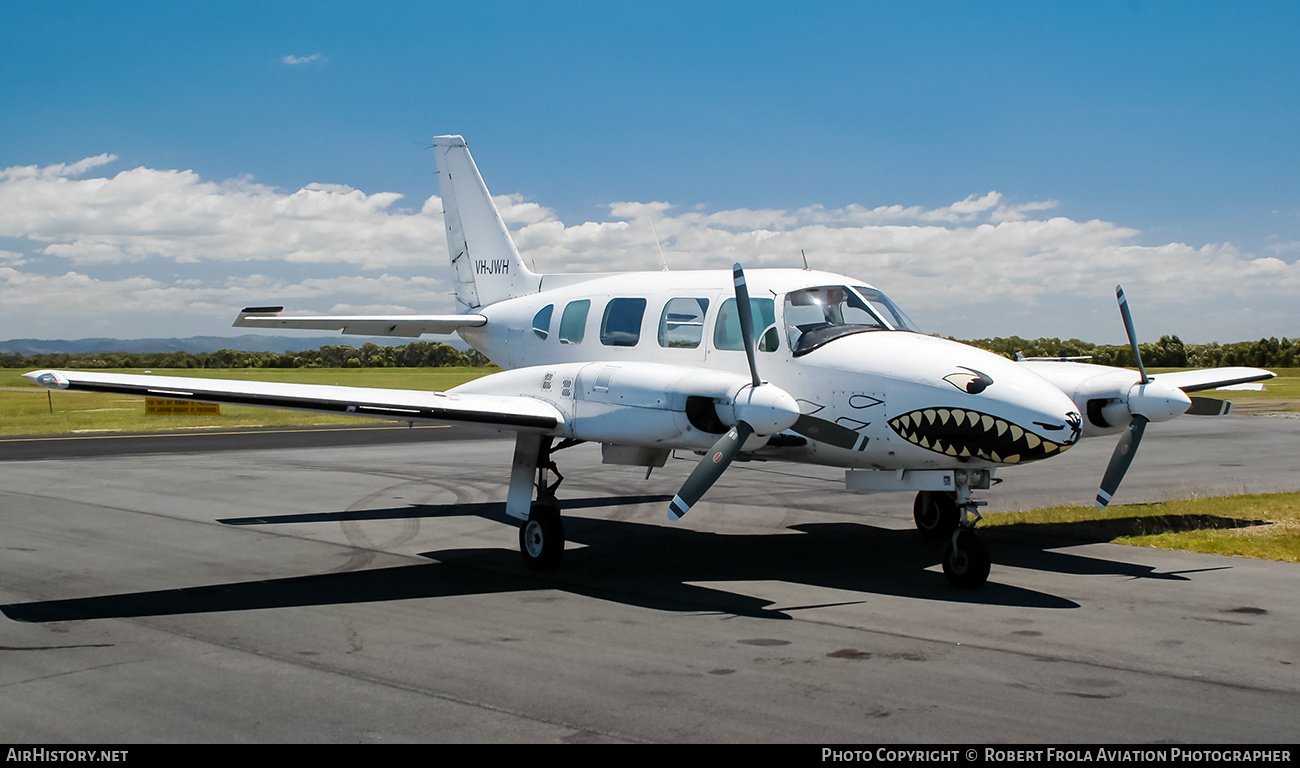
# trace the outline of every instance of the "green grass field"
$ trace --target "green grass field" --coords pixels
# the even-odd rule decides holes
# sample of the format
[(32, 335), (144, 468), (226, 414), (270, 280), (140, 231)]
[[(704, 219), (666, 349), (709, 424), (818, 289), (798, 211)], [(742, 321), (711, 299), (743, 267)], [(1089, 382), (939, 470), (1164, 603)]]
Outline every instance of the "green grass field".
[(1294, 562), (1300, 562), (1300, 493), (1240, 495), (1133, 505), (1112, 505), (1103, 510), (1080, 506), (1061, 506), (1022, 512), (993, 513), (984, 516), (981, 526), (994, 527), (1011, 526), (1042, 534), (1056, 535), (1085, 542), (1111, 542), (1140, 546)]
[[(0, 435), (59, 434), (110, 431), (128, 432), (185, 429), (380, 423), (375, 419), (239, 406), (222, 406), (220, 415), (145, 415), (144, 398), (111, 394), (45, 390), (22, 376), (23, 370), (5, 369), (0, 370)], [(152, 369), (154, 374), (208, 378), (261, 380), (282, 382), (407, 389), (445, 390), (499, 369), (491, 368), (469, 368), (209, 369)], [(140, 370), (112, 370), (117, 373), (144, 373)]]
[(1300, 411), (1300, 368), (1276, 368), (1270, 370), (1277, 374), (1276, 378), (1262, 382), (1264, 386), (1263, 391), (1222, 391), (1212, 390), (1193, 393), (1198, 396), (1230, 400), (1234, 405), (1234, 410), (1243, 413), (1267, 411)]

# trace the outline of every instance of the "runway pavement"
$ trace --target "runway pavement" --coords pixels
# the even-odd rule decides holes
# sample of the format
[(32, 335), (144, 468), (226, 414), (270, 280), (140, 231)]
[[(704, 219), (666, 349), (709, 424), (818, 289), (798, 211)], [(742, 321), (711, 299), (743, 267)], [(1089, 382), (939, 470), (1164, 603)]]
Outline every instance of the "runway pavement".
[[(511, 442), (449, 428), (347, 437), (299, 432), (267, 436), (0, 443), (0, 687), (0, 739), (11, 742), (812, 742), (850, 744), (917, 742), (1295, 742), (1300, 711), (1300, 614), (1296, 565), (1141, 549), (988, 529), (994, 564), (989, 584), (976, 592), (951, 589), (938, 569), (939, 550), (912, 531), (909, 495), (847, 496), (839, 470), (759, 463), (736, 464), (683, 522), (667, 522), (667, 503), (695, 463), (692, 455), (656, 471), (602, 465), (593, 445), (559, 452), (569, 547), (557, 572), (537, 575), (519, 562), (515, 527), (503, 515)], [(1152, 425), (1116, 504), (1179, 496), (1300, 489), (1300, 420), (1237, 416)], [(1114, 442), (1090, 440), (1057, 459), (1004, 472), (1005, 482), (984, 495), (995, 510), (1092, 499)]]

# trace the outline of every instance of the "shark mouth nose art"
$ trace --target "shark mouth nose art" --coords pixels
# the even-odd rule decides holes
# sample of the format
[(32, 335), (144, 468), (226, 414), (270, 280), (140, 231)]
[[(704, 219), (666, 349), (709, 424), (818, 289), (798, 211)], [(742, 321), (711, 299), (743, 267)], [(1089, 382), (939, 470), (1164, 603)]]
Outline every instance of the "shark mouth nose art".
[(938, 453), (960, 458), (976, 457), (1000, 463), (1015, 464), (1042, 459), (1068, 449), (1069, 444), (1047, 440), (1015, 424), (994, 416), (960, 408), (932, 408), (913, 411), (890, 420), (889, 425), (902, 438), (916, 445)]

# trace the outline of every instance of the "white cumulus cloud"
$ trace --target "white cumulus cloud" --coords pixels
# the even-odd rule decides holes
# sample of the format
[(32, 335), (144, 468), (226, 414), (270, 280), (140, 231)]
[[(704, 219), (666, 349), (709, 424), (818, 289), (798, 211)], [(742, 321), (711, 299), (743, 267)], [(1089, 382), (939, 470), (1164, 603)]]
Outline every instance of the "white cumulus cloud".
[(308, 64), (315, 62), (323, 63), (328, 60), (320, 53), (315, 53), (310, 55), (301, 57), (292, 55), (286, 55), (280, 60), (285, 64), (293, 66)]
[[(1011, 201), (994, 190), (933, 208), (907, 205), (711, 210), (662, 202), (611, 202), (607, 220), (565, 223), (550, 208), (513, 193), (494, 198), (526, 259), (541, 272), (568, 272), (720, 268), (739, 262), (749, 267), (802, 267), (802, 250), (813, 268), (848, 275), (886, 290), (932, 332), (969, 337), (985, 335), (1076, 336), (1094, 341), (1123, 340), (1112, 288), (1123, 283), (1144, 337), (1177, 332), (1189, 341), (1229, 341), (1266, 335), (1300, 335), (1292, 298), (1300, 293), (1300, 270), (1291, 244), (1279, 244), (1266, 256), (1242, 252), (1230, 244), (1142, 243), (1140, 231), (1116, 223), (1061, 216), (1056, 201)], [(453, 312), (440, 199), (432, 195), (415, 210), (398, 207), (399, 195), (324, 183), (284, 191), (244, 177), (215, 183), (190, 171), (138, 167), (109, 175), (89, 174), (117, 158), (108, 153), (69, 164), (12, 167), (0, 172), (0, 338), (158, 335), (160, 322), (173, 335), (223, 332), (240, 306), (281, 302), (295, 311)]]

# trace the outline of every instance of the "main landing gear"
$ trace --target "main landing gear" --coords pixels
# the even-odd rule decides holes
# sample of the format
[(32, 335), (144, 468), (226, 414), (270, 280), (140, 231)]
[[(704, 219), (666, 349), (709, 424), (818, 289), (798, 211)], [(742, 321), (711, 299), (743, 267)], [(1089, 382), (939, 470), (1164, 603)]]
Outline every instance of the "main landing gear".
[[(525, 564), (532, 569), (547, 570), (555, 568), (562, 558), (565, 544), (564, 532), (560, 512), (560, 505), (555, 493), (564, 478), (551, 458), (551, 453), (583, 442), (567, 438), (556, 445), (552, 437), (522, 433), (518, 434), (507, 502), (507, 514), (522, 521), (519, 534), (520, 550)], [(555, 481), (550, 481), (550, 474), (555, 475)], [(532, 500), (535, 488), (537, 500)]]
[(991, 562), (987, 546), (973, 529), (981, 517), (977, 508), (987, 503), (971, 499), (971, 487), (987, 488), (989, 484), (988, 471), (957, 470), (954, 474), (956, 491), (919, 491), (914, 503), (914, 519), (917, 527), (924, 537), (933, 541), (946, 541), (942, 556), (942, 565), (945, 576), (953, 586), (975, 589), (985, 583), (989, 575)]
[(527, 565), (531, 568), (539, 570), (549, 570), (554, 568), (562, 558), (565, 540), (564, 533), (557, 500), (552, 495), (550, 498), (540, 499), (532, 503), (528, 520), (521, 525), (519, 532), (520, 550)]

